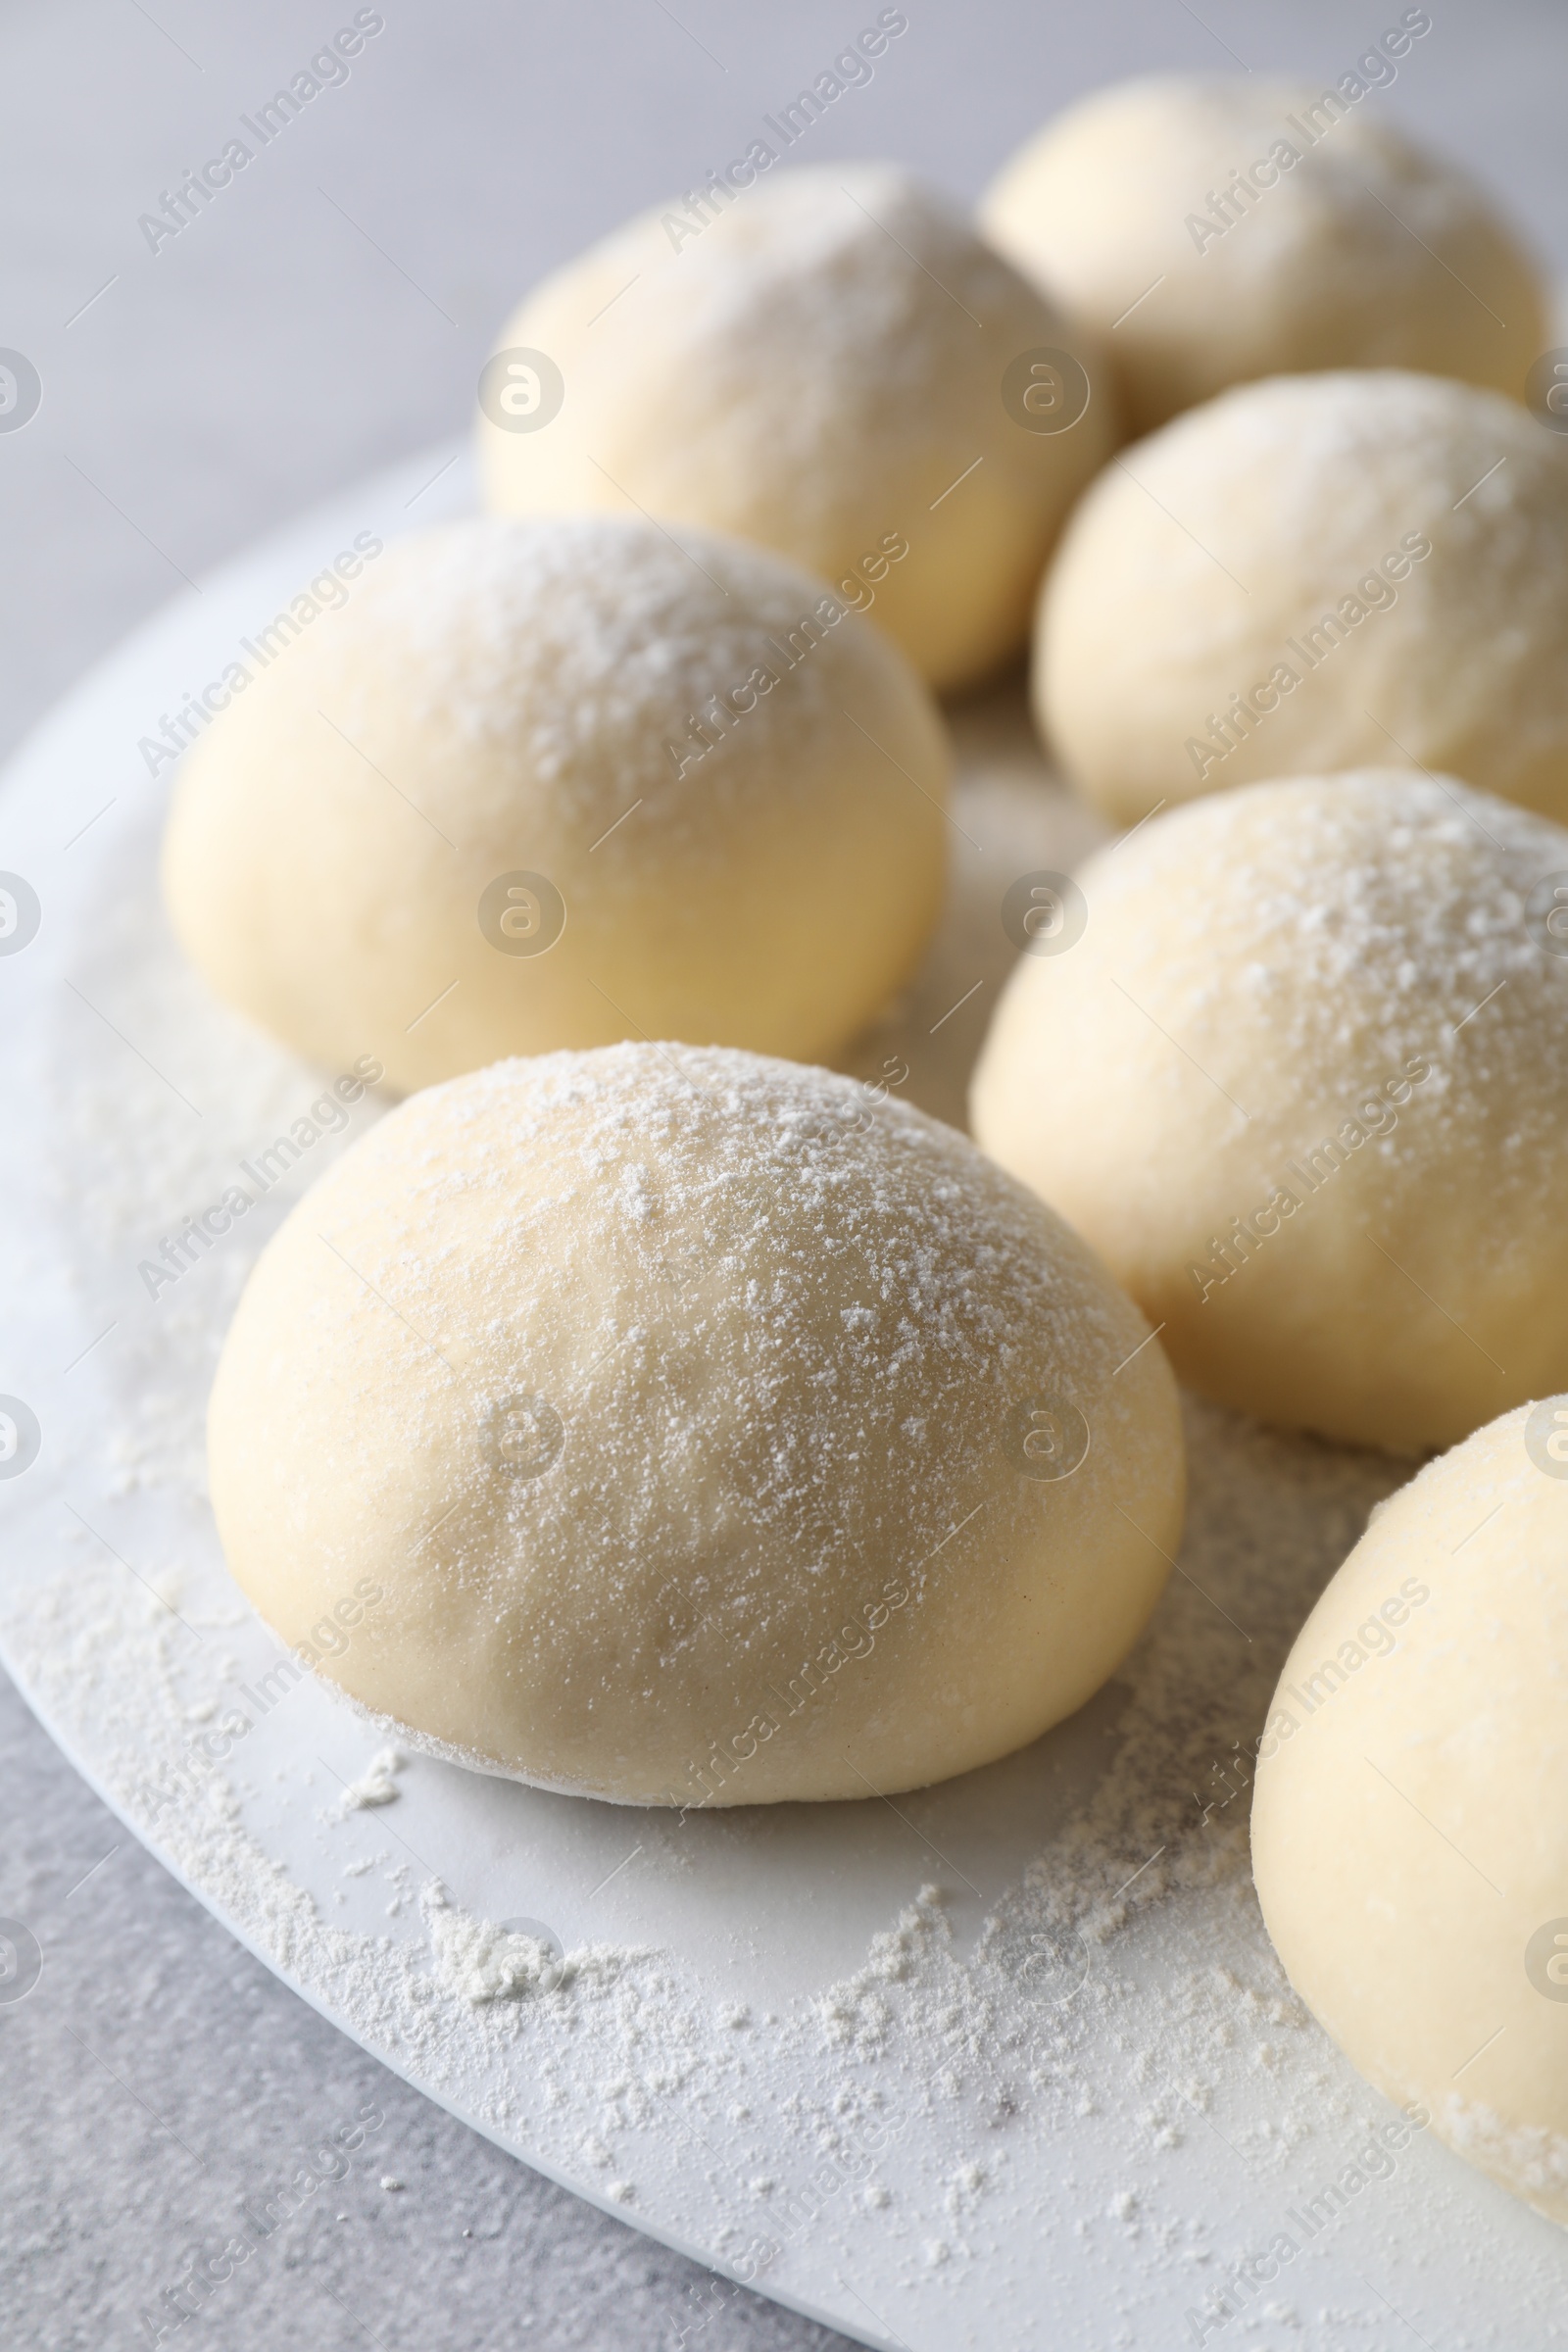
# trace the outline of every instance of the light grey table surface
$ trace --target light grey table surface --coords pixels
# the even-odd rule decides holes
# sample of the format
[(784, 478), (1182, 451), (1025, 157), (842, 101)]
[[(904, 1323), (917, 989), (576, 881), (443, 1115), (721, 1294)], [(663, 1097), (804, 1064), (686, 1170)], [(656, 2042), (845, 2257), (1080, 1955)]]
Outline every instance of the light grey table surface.
[[(359, 475), (462, 428), (491, 333), (528, 283), (633, 210), (696, 183), (876, 14), (875, 0), (799, 0), (787, 11), (730, 0), (383, 1), (384, 31), (196, 222), (151, 254), (137, 220), (355, 14), (354, 1), (8, 0), (0, 8), (0, 345), (26, 353), (42, 376), (43, 406), (25, 430), (0, 436), (0, 739), (7, 750), (122, 635), (205, 568)], [(125, 1836), (0, 1679), (0, 1915), (29, 1922), (46, 1954), (36, 1990), (0, 2012), (0, 2341), (108, 2351), (153, 2341), (140, 2321), (195, 2240), (210, 2246), (246, 2191), (279, 2177), (303, 2142), (372, 2103), (386, 2121), (336, 2194), (319, 2197), (171, 2341), (227, 2347), (667, 2347), (705, 2307), (702, 2352), (839, 2341), (741, 2289), (713, 2298), (705, 2273), (532, 2175), (388, 2075), (282, 1987)], [(890, 154), (968, 196), (1049, 112), (1097, 81), (1143, 68), (1288, 67), (1336, 75), (1399, 10), (1393, 0), (907, 0), (908, 32), (812, 133), (812, 157)], [(1511, 203), (1559, 277), (1568, 275), (1568, 14), (1557, 1), (1431, 0), (1434, 28), (1379, 102), (1466, 160)]]

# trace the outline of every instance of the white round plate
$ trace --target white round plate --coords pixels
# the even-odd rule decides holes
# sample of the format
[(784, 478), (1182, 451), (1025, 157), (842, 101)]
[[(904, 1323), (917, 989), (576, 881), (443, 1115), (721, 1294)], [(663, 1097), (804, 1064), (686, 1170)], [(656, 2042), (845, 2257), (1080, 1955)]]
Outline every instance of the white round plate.
[[(172, 950), (156, 890), (166, 721), (235, 662), (253, 671), (338, 551), (466, 511), (467, 461), (437, 450), (297, 523), (174, 604), (79, 687), (13, 762), (0, 803), (0, 870), (24, 878), (21, 926), (0, 939), (2, 1396), (23, 1400), (23, 1444), (0, 1478), (0, 1651), (52, 1736), (130, 1829), (272, 1970), (383, 2062), (519, 2158), (713, 2269), (684, 2339), (699, 2340), (740, 2279), (872, 2345), (1021, 2352), (1075, 2345), (1498, 2343), (1519, 2352), (1559, 2340), (1563, 2238), (1423, 2135), (1362, 2164), (1387, 2108), (1349, 2070), (1291, 1995), (1262, 1933), (1247, 1863), (1248, 1747), (1293, 1631), (1400, 1466), (1259, 1432), (1216, 1410), (1191, 1411), (1194, 1504), (1180, 1570), (1135, 1656), (1079, 1718), (1001, 1765), (895, 1802), (645, 1814), (480, 1777), (419, 1755), (375, 1774), (376, 1738), (326, 1684), (292, 1672), (226, 1576), (205, 1496), (201, 1422), (215, 1355), (249, 1263), (310, 1180), (379, 1109), (366, 1101), (338, 1125), (327, 1083), (219, 1006)], [(957, 1121), (965, 1074), (1011, 956), (998, 909), (1017, 875), (1073, 863), (1096, 828), (1049, 780), (1013, 688), (960, 711), (953, 893), (944, 928), (914, 987), (847, 1066)], [(539, 1923), (564, 1947), (561, 1981), (508, 1991), (493, 1923)], [(203, 1248), (179, 1237), (235, 1187), (250, 1205)]]

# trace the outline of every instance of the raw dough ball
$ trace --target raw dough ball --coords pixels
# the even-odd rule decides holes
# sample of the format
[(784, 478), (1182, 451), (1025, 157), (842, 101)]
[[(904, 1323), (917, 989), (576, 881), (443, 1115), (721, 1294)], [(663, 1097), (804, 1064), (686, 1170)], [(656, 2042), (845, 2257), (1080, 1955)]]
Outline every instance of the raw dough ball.
[(1024, 955), (1004, 991), (973, 1084), (974, 1132), (983, 1146), (1082, 1231), (1162, 1334), (1179, 1378), (1240, 1410), (1356, 1443), (1408, 1451), (1450, 1443), (1523, 1397), (1568, 1386), (1568, 831), (1447, 781), (1374, 770), (1261, 785), (1158, 818), (1090, 860), (1079, 875), (1088, 927), (1064, 953)]
[[(791, 556), (876, 617), (935, 686), (954, 689), (989, 671), (1026, 640), (1031, 596), (1066, 508), (1121, 437), (1095, 343), (977, 238), (957, 211), (892, 167), (834, 167), (772, 177), (700, 213), (675, 205), (638, 218), (538, 287), (505, 328), (501, 349), (542, 355), (563, 385), (563, 406), (545, 424), (540, 368), (509, 385), (497, 361), (481, 388), (480, 454), (490, 505), (508, 513), (630, 508), (738, 533)], [(1006, 370), (1071, 344), (1088, 378), (1040, 377), (1060, 407), (1003, 402)], [(1088, 409), (1061, 431), (1041, 428), (1086, 393)], [(515, 429), (500, 402), (507, 393), (524, 405)]]
[(403, 1090), (515, 1053), (669, 1035), (812, 1057), (835, 1050), (878, 1010), (917, 961), (943, 892), (946, 741), (940, 715), (902, 655), (815, 581), (763, 550), (691, 533), (691, 554), (637, 517), (467, 522), (396, 545), (221, 714), (181, 766), (165, 849), (165, 893), (180, 943), (220, 994), (319, 1064), (344, 1068), (372, 1052)]
[(1054, 121), (1004, 168), (982, 203), (980, 221), (995, 243), (1059, 302), (1108, 338), (1138, 432), (1236, 383), (1278, 372), (1359, 366), (1410, 368), (1520, 393), (1527, 368), (1546, 343), (1544, 293), (1530, 256), (1473, 180), (1374, 116), (1363, 95), (1250, 77), (1137, 79), (1092, 95)]
[(1113, 820), (1132, 824), (1156, 806), (1265, 777), (1374, 762), (1441, 768), (1554, 816), (1568, 813), (1568, 445), (1508, 399), (1451, 383), (1391, 371), (1286, 378), (1240, 389), (1175, 422), (1105, 472), (1076, 514), (1041, 594), (1033, 683), (1037, 716), (1080, 791)]
[[(636, 1045), (500, 1064), (407, 1101), (321, 1178), (258, 1262), (228, 1337), (210, 1407), (211, 1493), (230, 1567), (264, 1617), (367, 1706), (484, 1769), (619, 1801), (687, 1805), (862, 1796), (957, 1774), (1030, 1741), (1099, 1688), (1145, 1624), (1179, 1538), (1184, 1469), (1174, 1383), (1146, 1326), (1078, 1238), (953, 1131), (828, 1072), (724, 1052)], [(379, 1594), (341, 1642), (330, 1620), (342, 1596)]]
[(1355, 2066), (1393, 2100), (1424, 2106), (1447, 2144), (1560, 2224), (1568, 2224), (1568, 1396), (1509, 1412), (1436, 1462), (1381, 1508), (1308, 1618), (1285, 1667), (1260, 1745), (1252, 1817), (1253, 1869), (1265, 1921), (1292, 1984)]

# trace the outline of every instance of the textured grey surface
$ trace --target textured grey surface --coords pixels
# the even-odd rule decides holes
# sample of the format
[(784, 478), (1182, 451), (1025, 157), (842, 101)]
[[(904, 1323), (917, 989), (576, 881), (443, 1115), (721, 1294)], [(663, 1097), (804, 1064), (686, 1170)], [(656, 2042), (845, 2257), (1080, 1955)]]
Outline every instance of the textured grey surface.
[[(351, 479), (462, 424), (490, 332), (530, 280), (637, 207), (695, 183), (877, 11), (807, 0), (769, 15), (725, 0), (596, 0), (564, 6), (386, 0), (384, 32), (197, 220), (154, 257), (136, 219), (355, 15), (353, 0), (274, 0), (257, 12), (201, 0), (15, 0), (0, 9), (0, 344), (26, 352), (43, 376), (43, 408), (24, 432), (0, 435), (0, 746), (9, 747), (102, 651), (207, 565)], [(616, 2347), (825, 2345), (837, 2339), (702, 2272), (542, 2181), (402, 2085), (279, 1985), (123, 1835), (0, 1681), (0, 1915), (28, 1922), (46, 1956), (35, 1989), (0, 2010), (0, 2329), (17, 2345), (111, 2348), (154, 2341), (142, 2323), (193, 2245), (220, 2245), (240, 2199), (265, 2199), (318, 2139), (369, 2108), (382, 2118), (339, 2183), (321, 2188), (171, 2341), (220, 2346)], [(1117, 0), (1091, 11), (992, 0), (907, 0), (910, 30), (812, 134), (811, 159), (886, 152), (969, 194), (1040, 118), (1092, 82), (1143, 67), (1288, 66), (1337, 74), (1400, 7), (1291, 0)], [(1468, 160), (1525, 218), (1559, 275), (1568, 274), (1568, 209), (1559, 126), (1568, 28), (1561, 7), (1433, 0), (1434, 28), (1381, 102)]]

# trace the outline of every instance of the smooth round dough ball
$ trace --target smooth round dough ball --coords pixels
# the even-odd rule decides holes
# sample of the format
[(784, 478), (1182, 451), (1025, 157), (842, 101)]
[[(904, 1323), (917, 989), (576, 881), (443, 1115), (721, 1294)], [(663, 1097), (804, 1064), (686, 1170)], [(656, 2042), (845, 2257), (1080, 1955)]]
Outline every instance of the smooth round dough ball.
[(1265, 784), (1159, 817), (1094, 858), (1078, 875), (1087, 926), (1065, 952), (1022, 955), (1004, 990), (973, 1082), (973, 1128), (983, 1147), (1073, 1222), (1161, 1332), (1179, 1379), (1240, 1410), (1348, 1442), (1409, 1452), (1449, 1444), (1517, 1401), (1568, 1384), (1568, 831), (1446, 780), (1373, 770)]
[[(501, 360), (481, 384), (480, 460), (489, 504), (505, 513), (629, 508), (735, 533), (771, 547), (817, 573), (883, 626), (935, 687), (954, 690), (987, 673), (1026, 642), (1032, 595), (1067, 506), (1119, 441), (1116, 406), (1094, 342), (975, 235), (959, 211), (895, 168), (836, 166), (767, 177), (699, 211), (676, 203), (638, 218), (538, 286), (505, 327), (500, 350), (544, 356), (562, 385), (560, 413), (549, 415), (539, 368), (507, 385)], [(1008, 368), (1037, 357), (1048, 369), (1068, 346), (1087, 378), (1088, 409), (1058, 431), (1037, 386), (1003, 389)], [(1039, 379), (1068, 416), (1068, 378)]]
[(1286, 1663), (1260, 1744), (1252, 1813), (1252, 1866), (1264, 1919), (1292, 1984), (1356, 2068), (1389, 2098), (1425, 2111), (1447, 2145), (1560, 2224), (1568, 2225), (1568, 1396), (1506, 1413), (1429, 1467), (1383, 1506), (1316, 1604)]
[(1037, 620), (1033, 689), (1038, 721), (1079, 791), (1114, 822), (1135, 823), (1156, 807), (1275, 775), (1374, 762), (1442, 770), (1556, 817), (1568, 814), (1568, 444), (1504, 397), (1427, 377), (1380, 372), (1298, 376), (1241, 388), (1173, 423), (1105, 472), (1080, 506), (1043, 588)]
[(651, 522), (609, 516), (469, 521), (397, 544), (236, 698), (188, 754), (177, 778), (164, 855), (165, 897), (179, 942), (219, 993), (314, 1061), (342, 1070), (372, 1054), (396, 1089), (411, 1089), (504, 1056), (646, 1035), (817, 1057), (835, 1051), (879, 1010), (916, 963), (941, 904), (948, 752), (941, 715), (903, 656), (817, 581), (762, 550), (693, 533), (686, 553)]
[(1134, 429), (1143, 433), (1232, 384), (1275, 373), (1351, 367), (1413, 368), (1521, 394), (1527, 368), (1546, 344), (1546, 293), (1530, 255), (1473, 179), (1374, 115), (1360, 74), (1361, 91), (1250, 77), (1141, 78), (1095, 93), (1054, 119), (1006, 165), (981, 203), (980, 221), (994, 242), (1068, 310), (1105, 335), (1119, 370)]
[[(954, 1131), (828, 1072), (724, 1051), (633, 1045), (500, 1064), (412, 1098), (343, 1155), (284, 1225), (255, 1268), (221, 1354), (210, 1413), (211, 1493), (231, 1570), (266, 1621), (365, 1706), (474, 1767), (615, 1801), (684, 1806), (862, 1796), (928, 1783), (1010, 1752), (1079, 1706), (1115, 1667), (1152, 1609), (1180, 1533), (1184, 1463), (1173, 1381), (1148, 1327), (1076, 1236)], [(372, 1595), (344, 1643), (332, 1635), (340, 1598)]]

